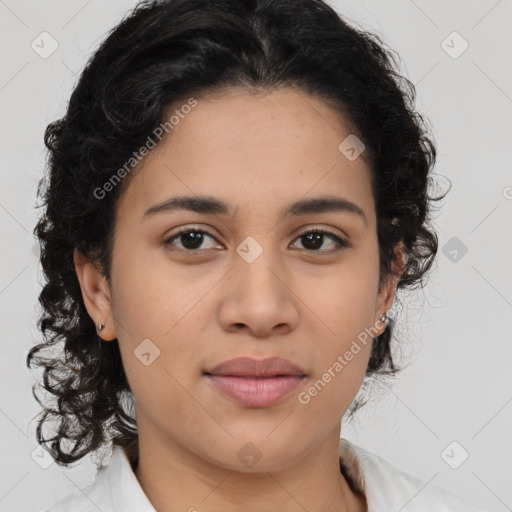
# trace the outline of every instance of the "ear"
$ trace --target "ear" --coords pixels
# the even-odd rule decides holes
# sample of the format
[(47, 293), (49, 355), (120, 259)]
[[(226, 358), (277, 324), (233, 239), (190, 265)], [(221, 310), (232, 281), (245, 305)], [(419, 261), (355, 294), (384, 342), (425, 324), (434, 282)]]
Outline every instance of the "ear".
[(374, 330), (378, 332), (375, 336), (382, 334), (385, 330), (387, 323), (383, 324), (380, 320), (381, 316), (386, 313), (392, 308), (396, 293), (398, 283), (406, 267), (406, 262), (402, 240), (395, 247), (394, 251), (397, 259), (392, 264), (393, 273), (385, 277), (380, 285), (377, 298), (375, 316), (373, 324), (375, 326), (379, 326), (380, 328), (375, 327)]
[(110, 288), (101, 268), (92, 263), (80, 252), (75, 247), (74, 254), (74, 260), (75, 270), (79, 281), (84, 303), (89, 315), (96, 325), (103, 324), (106, 326), (97, 335), (106, 341), (110, 341), (116, 338), (115, 328), (113, 318), (111, 303), (111, 295)]

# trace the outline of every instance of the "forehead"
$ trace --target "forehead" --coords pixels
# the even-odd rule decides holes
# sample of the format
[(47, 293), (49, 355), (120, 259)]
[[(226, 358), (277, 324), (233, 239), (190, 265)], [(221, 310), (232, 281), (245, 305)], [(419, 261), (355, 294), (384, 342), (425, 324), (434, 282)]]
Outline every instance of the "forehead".
[(135, 175), (120, 200), (119, 209), (129, 200), (131, 211), (136, 210), (139, 217), (152, 205), (173, 195), (206, 195), (219, 197), (241, 209), (249, 204), (270, 207), (272, 203), (288, 203), (309, 195), (337, 194), (359, 203), (365, 210), (372, 206), (369, 169), (362, 157), (350, 160), (339, 146), (353, 134), (346, 119), (322, 100), (300, 91), (286, 89), (255, 95), (240, 89), (231, 89), (223, 92), (199, 97), (195, 106), (180, 113), (180, 105), (175, 103), (169, 114), (176, 113), (174, 117), (177, 121), (164, 139), (144, 159), (134, 171)]

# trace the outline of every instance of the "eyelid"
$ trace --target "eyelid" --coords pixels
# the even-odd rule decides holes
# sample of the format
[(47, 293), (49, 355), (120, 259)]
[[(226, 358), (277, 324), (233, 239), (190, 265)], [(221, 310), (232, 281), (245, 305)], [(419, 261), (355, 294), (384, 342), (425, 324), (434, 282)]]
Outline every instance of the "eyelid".
[(295, 233), (295, 237), (301, 236), (307, 233), (314, 232), (321, 232), (326, 234), (330, 234), (337, 237), (341, 239), (348, 244), (347, 238), (345, 234), (341, 234), (337, 231), (334, 231), (332, 228), (321, 226), (317, 224), (313, 224), (300, 229), (299, 231)]

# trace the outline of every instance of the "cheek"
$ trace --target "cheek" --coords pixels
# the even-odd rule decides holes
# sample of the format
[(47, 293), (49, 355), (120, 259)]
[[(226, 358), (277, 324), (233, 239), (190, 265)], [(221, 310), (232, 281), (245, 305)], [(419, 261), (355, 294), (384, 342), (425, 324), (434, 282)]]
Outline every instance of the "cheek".
[[(186, 279), (178, 266), (172, 267), (163, 257), (149, 262), (135, 250), (127, 257), (118, 259), (112, 275), (113, 284), (112, 307), (123, 365), (133, 393), (145, 407), (156, 411), (178, 401), (172, 397), (181, 397), (186, 402), (184, 386), (190, 388), (190, 380), (194, 378), (191, 371), (196, 370), (200, 351), (198, 345), (198, 313), (203, 305), (204, 294), (215, 284), (215, 275), (199, 280)], [(172, 407), (179, 407), (181, 413), (186, 414), (186, 409), (175, 403)]]
[(131, 344), (136, 344), (146, 338), (158, 340), (163, 343), (187, 316), (198, 304), (205, 293), (214, 283), (212, 278), (195, 279), (187, 278), (181, 265), (171, 264), (165, 256), (165, 249), (157, 250), (151, 249), (139, 250), (135, 248), (129, 257), (119, 258), (113, 273), (113, 312), (115, 320), (119, 323), (119, 336), (125, 339), (129, 338)]
[(312, 359), (316, 361), (314, 373), (302, 389), (297, 401), (306, 408), (304, 412), (309, 416), (318, 415), (326, 420), (347, 409), (360, 388), (370, 357), (372, 342), (371, 328), (373, 320), (378, 273), (375, 263), (362, 261), (357, 264), (347, 265), (329, 278), (322, 280), (322, 286), (314, 286), (301, 293), (307, 298), (305, 312), (309, 319), (306, 323), (310, 329), (310, 339), (314, 340), (310, 347)]
[(298, 295), (304, 298), (304, 313), (309, 319), (306, 324), (315, 323), (320, 329), (326, 346), (340, 351), (349, 340), (354, 339), (366, 329), (371, 327), (373, 321), (375, 304), (377, 299), (377, 285), (378, 271), (372, 262), (368, 264), (357, 263), (344, 265), (337, 270), (316, 280), (313, 285), (307, 280), (301, 281), (300, 289)]
[(121, 330), (121, 334), (118, 338), (122, 361), (128, 382), (137, 404), (145, 412), (140, 417), (147, 417), (154, 425), (160, 425), (162, 429), (168, 428), (178, 416), (186, 425), (205, 424), (205, 413), (193, 396), (196, 374), (200, 373), (197, 365), (199, 349), (193, 342), (197, 337), (195, 328), (188, 320), (186, 313), (190, 308), (184, 301), (162, 300), (151, 303), (150, 296), (128, 294), (122, 306), (123, 316), (121, 321), (129, 322), (131, 333)]
[[(305, 407), (304, 412), (309, 418), (320, 417), (325, 421), (338, 420), (348, 408), (356, 395), (363, 381), (371, 352), (373, 338), (367, 326), (367, 315), (354, 312), (355, 303), (349, 303), (350, 309), (340, 310), (336, 318), (331, 316), (331, 330), (320, 336), (316, 335), (314, 346), (310, 347), (312, 357), (316, 362), (310, 376), (301, 388), (297, 397), (298, 403)], [(360, 307), (364, 310), (364, 302)]]

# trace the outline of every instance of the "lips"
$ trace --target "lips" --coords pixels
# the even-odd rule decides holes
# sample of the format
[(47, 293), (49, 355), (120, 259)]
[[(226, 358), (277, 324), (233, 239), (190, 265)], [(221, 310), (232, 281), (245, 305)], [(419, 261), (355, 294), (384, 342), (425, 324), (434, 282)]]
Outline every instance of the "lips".
[(205, 373), (208, 375), (215, 375), (260, 378), (283, 376), (305, 376), (305, 372), (297, 365), (288, 360), (278, 357), (272, 357), (259, 360), (247, 357), (241, 357), (235, 359), (224, 361)]
[(247, 407), (267, 407), (281, 401), (300, 385), (306, 376), (304, 371), (297, 365), (285, 359), (274, 357), (260, 360), (244, 357), (223, 362), (204, 373), (208, 380), (216, 390), (238, 403)]

